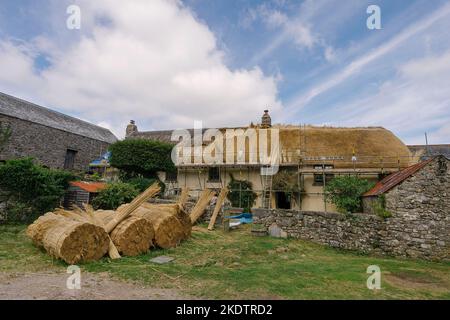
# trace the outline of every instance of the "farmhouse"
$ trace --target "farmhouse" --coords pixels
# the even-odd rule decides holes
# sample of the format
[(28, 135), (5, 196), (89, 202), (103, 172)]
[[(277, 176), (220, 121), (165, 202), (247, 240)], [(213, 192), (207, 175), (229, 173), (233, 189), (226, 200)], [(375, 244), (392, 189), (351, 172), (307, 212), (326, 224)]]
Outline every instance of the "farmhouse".
[(70, 170), (86, 170), (91, 161), (101, 156), (106, 152), (109, 145), (118, 139), (107, 129), (92, 124), (5, 94), (0, 92), (0, 123), (3, 128), (10, 128), (11, 134), (0, 150), (0, 161), (22, 157), (33, 157), (42, 164), (50, 168), (56, 168)]
[[(259, 156), (253, 157), (249, 147), (250, 137), (244, 137), (245, 142), (243, 146), (237, 144), (238, 137), (234, 138), (234, 148), (225, 145), (222, 152), (224, 158), (241, 159), (232, 163), (225, 161), (193, 163), (187, 162), (177, 164), (177, 174), (162, 175), (162, 180), (166, 183), (168, 192), (187, 186), (192, 192), (198, 192), (204, 189), (219, 189), (229, 184), (232, 175), (235, 179), (250, 181), (258, 197), (252, 207), (291, 209), (310, 211), (336, 211), (335, 207), (325, 200), (323, 188), (334, 176), (353, 174), (376, 182), (389, 174), (403, 169), (409, 166), (413, 160), (410, 152), (406, 145), (391, 132), (381, 127), (343, 128), (285, 125), (272, 125), (270, 116), (266, 110), (259, 124), (240, 128), (220, 128), (219, 131), (225, 134), (228, 129), (241, 129), (244, 135), (247, 129), (254, 129), (259, 143), (265, 129), (277, 129), (279, 137), (278, 156), (279, 171), (275, 176), (261, 174), (261, 169), (266, 166)], [(172, 130), (140, 132), (133, 120), (126, 129), (126, 139), (140, 138), (163, 141), (172, 143)], [(212, 143), (203, 142), (203, 151)], [(187, 130), (188, 134), (193, 135), (193, 130)], [(208, 131), (203, 128), (203, 133)]]

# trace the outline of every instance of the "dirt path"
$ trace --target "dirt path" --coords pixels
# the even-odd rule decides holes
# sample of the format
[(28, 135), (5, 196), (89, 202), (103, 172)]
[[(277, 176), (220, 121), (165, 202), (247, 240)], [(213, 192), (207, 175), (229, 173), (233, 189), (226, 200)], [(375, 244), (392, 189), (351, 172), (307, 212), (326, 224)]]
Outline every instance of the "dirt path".
[(67, 289), (66, 282), (70, 274), (62, 273), (22, 273), (18, 274), (8, 273), (0, 273), (0, 300), (103, 300), (112, 300), (116, 299), (125, 300), (133, 299), (138, 300), (156, 300), (179, 299), (189, 299), (189, 297), (181, 295), (177, 290), (150, 288), (113, 279), (106, 274), (95, 274), (83, 272), (81, 279), (81, 290), (76, 289), (72, 290)]

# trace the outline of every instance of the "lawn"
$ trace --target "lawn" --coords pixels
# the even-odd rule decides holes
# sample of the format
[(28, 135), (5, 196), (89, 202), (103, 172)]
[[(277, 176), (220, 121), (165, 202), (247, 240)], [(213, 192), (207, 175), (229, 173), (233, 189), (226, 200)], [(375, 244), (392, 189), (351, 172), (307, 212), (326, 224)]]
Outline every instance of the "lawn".
[[(107, 272), (114, 277), (154, 287), (167, 288), (176, 288), (186, 294), (196, 297), (212, 299), (450, 299), (450, 263), (437, 263), (358, 254), (351, 252), (338, 250), (300, 240), (263, 237), (255, 237), (250, 234), (249, 226), (227, 233), (218, 230), (210, 232), (204, 226), (194, 227), (193, 236), (177, 248), (166, 250), (154, 250), (145, 255), (112, 261), (108, 257), (96, 262), (83, 264), (81, 269), (92, 273)], [(54, 271), (65, 272), (66, 265), (62, 262), (53, 260), (44, 253), (34, 247), (24, 234), (25, 226), (0, 226), (0, 272), (25, 272)], [(369, 275), (366, 272), (368, 265), (378, 265), (382, 272), (382, 290), (368, 290), (365, 283)], [(149, 260), (160, 255), (168, 255), (175, 258), (173, 262), (163, 265), (152, 264)]]

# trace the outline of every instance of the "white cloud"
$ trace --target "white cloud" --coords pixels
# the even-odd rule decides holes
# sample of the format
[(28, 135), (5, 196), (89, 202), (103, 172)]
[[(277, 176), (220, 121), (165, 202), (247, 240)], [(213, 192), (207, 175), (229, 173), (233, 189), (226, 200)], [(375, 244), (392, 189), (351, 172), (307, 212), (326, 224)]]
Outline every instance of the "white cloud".
[[(79, 1), (83, 16), (89, 23), (82, 23), (82, 33), (70, 45), (54, 47), (57, 39), (39, 37), (39, 41), (34, 41), (34, 45), (50, 58), (51, 66), (39, 73), (33, 67), (33, 56), (7, 41), (3, 41), (0, 46), (0, 90), (20, 94), (27, 88), (33, 92), (37, 99), (68, 113), (75, 113), (96, 123), (111, 127), (116, 134), (122, 135), (129, 118), (156, 128), (192, 127), (194, 119), (201, 120), (208, 126), (233, 125), (247, 124), (258, 117), (263, 109), (269, 106), (275, 111), (282, 109), (277, 97), (277, 83), (275, 78), (266, 76), (257, 68), (249, 70), (232, 70), (224, 64), (224, 53), (218, 49), (215, 37), (205, 24), (199, 22), (189, 10), (176, 1), (144, 0), (114, 2), (106, 0), (86, 1)], [(108, 20), (107, 24), (98, 22), (97, 17)]]
[(386, 126), (405, 138), (405, 142), (412, 144), (424, 143), (424, 132), (428, 132), (429, 142), (433, 144), (450, 142), (450, 57), (450, 51), (440, 55), (436, 55), (418, 59), (406, 63), (398, 67), (398, 76), (382, 84), (375, 94), (367, 97), (363, 100), (356, 101), (344, 109), (338, 108), (341, 114), (345, 116), (339, 124), (348, 125), (372, 125), (376, 123)]
[(365, 66), (366, 66), (396, 49), (402, 44), (414, 36), (425, 30), (438, 21), (450, 14), (450, 3), (440, 8), (430, 15), (414, 24), (408, 26), (400, 33), (382, 45), (372, 50), (368, 53), (355, 59), (349, 63), (342, 69), (326, 78), (325, 80), (314, 86), (306, 92), (294, 97), (289, 103), (284, 116), (288, 118), (291, 117), (300, 109), (306, 105), (318, 96), (323, 94), (341, 84), (353, 76), (361, 72)]
[(326, 48), (327, 46), (322, 38), (313, 32), (307, 18), (307, 14), (316, 9), (308, 1), (300, 6), (300, 14), (290, 17), (285, 13), (276, 8), (280, 4), (272, 5), (265, 3), (259, 5), (254, 8), (248, 9), (241, 22), (241, 25), (247, 28), (254, 22), (259, 20), (269, 29), (279, 31), (277, 35), (270, 40), (265, 48), (264, 48), (253, 57), (251, 63), (256, 64), (269, 55), (283, 44), (287, 42), (291, 42), (296, 45), (299, 50), (309, 49), (310, 50), (316, 47)]

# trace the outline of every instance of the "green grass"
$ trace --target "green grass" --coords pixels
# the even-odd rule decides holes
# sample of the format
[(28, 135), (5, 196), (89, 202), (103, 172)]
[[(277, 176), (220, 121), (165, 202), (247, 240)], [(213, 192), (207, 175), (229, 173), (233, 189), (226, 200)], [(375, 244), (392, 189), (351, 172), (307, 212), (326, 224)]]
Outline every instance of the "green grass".
[[(450, 263), (439, 263), (364, 255), (339, 250), (298, 240), (250, 236), (250, 226), (228, 233), (218, 230), (210, 232), (203, 228), (195, 228), (192, 237), (177, 248), (166, 250), (153, 250), (148, 254), (137, 257), (129, 257), (113, 261), (107, 258), (82, 265), (83, 270), (91, 272), (107, 272), (117, 278), (155, 287), (178, 289), (189, 295), (212, 299), (403, 299), (450, 299)], [(34, 247), (25, 235), (23, 226), (0, 226), (0, 272), (36, 272), (44, 270), (59, 270), (64, 273), (65, 264), (51, 259), (44, 253)], [(382, 272), (382, 289), (374, 291), (366, 289), (366, 281), (368, 276), (366, 272), (368, 265), (378, 265)], [(169, 255), (175, 258), (173, 262), (163, 265), (157, 265), (149, 262), (150, 259), (160, 255)]]

